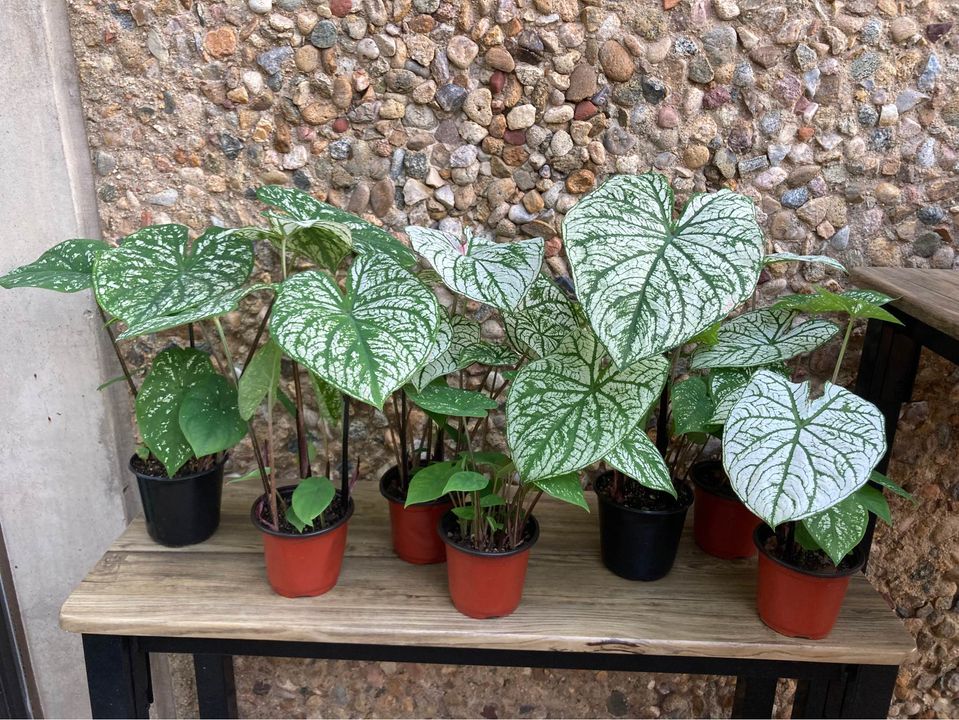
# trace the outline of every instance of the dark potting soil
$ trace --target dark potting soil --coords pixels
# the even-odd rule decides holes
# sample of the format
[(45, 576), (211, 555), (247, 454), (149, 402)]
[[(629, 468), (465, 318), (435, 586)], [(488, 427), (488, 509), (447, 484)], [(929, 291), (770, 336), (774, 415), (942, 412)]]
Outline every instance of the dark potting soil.
[(787, 561), (784, 550), (777, 537), (773, 535), (766, 540), (764, 547), (769, 555), (799, 569), (823, 575), (838, 574), (854, 567), (856, 558), (853, 554), (847, 555), (837, 567), (823, 550), (810, 551), (805, 549), (797, 543), (793, 543), (793, 554)]
[(613, 474), (609, 473), (600, 477), (595, 484), (596, 492), (624, 507), (637, 510), (658, 511), (674, 510), (686, 506), (689, 494), (688, 488), (682, 487), (677, 489), (679, 495), (678, 499), (664, 492), (648, 488), (630, 478), (621, 475), (618, 494), (613, 492)]
[[(162, 478), (168, 478), (167, 472), (162, 463), (151, 454), (146, 460), (134, 455), (131, 465), (135, 472), (147, 476)], [(174, 474), (173, 479), (180, 478), (208, 471), (216, 467), (216, 455), (208, 455), (200, 458), (192, 458)]]
[(464, 536), (458, 523), (453, 529), (447, 532), (447, 538), (454, 544), (468, 550), (474, 550), (485, 553), (494, 554), (507, 553), (529, 542), (532, 538), (532, 524), (528, 522), (519, 543), (513, 546), (504, 532), (495, 532), (492, 537), (487, 536), (486, 541), (481, 545), (475, 544), (473, 536)]
[[(322, 515), (322, 524), (319, 518), (315, 519), (312, 527), (307, 526), (303, 533), (310, 533), (328, 527), (345, 516), (346, 512), (346, 506), (338, 493)], [(278, 531), (283, 534), (295, 536), (301, 534), (295, 527), (286, 520), (282, 508), (282, 503), (279, 507), (280, 518)], [(260, 505), (260, 521), (264, 527), (272, 529), (268, 519), (268, 508), (264, 505)], [(289, 493), (285, 498), (288, 504), (290, 500)]]

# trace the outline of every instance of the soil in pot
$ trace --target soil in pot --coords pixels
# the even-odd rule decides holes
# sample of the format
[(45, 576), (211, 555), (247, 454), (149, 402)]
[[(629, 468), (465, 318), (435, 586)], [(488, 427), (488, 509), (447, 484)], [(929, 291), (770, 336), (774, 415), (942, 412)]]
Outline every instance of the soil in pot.
[(436, 532), (437, 524), (442, 517), (453, 505), (447, 496), (430, 502), (404, 507), (407, 492), (401, 487), (398, 467), (393, 466), (380, 478), (380, 493), (388, 500), (390, 515), (391, 533), (393, 548), (397, 555), (405, 561), (414, 564), (432, 564), (446, 561), (446, 545)]
[(819, 639), (826, 637), (835, 625), (847, 590), (850, 576), (861, 570), (866, 558), (858, 547), (837, 566), (821, 551), (810, 551), (794, 548), (795, 553), (787, 560), (783, 558), (783, 550), (772, 530), (763, 523), (754, 532), (754, 543), (759, 551), (757, 594), (757, 610), (763, 622), (777, 632), (786, 636)]
[(708, 554), (724, 559), (751, 558), (756, 552), (752, 535), (760, 520), (748, 510), (735, 494), (720, 461), (711, 460), (697, 463), (690, 468), (689, 476), (694, 485), (694, 537), (697, 545)]
[(214, 455), (188, 461), (172, 478), (167, 477), (163, 465), (151, 456), (146, 461), (135, 455), (130, 460), (130, 468), (136, 477), (148, 533), (155, 542), (166, 546), (177, 547), (191, 545), (205, 541), (214, 534), (219, 525), (225, 456), (218, 464)]
[[(334, 587), (339, 577), (346, 545), (348, 521), (355, 509), (351, 498), (346, 506), (338, 492), (328, 509), (314, 523), (315, 530), (300, 533), (282, 517), (277, 530), (273, 530), (266, 521), (266, 496), (262, 496), (254, 503), (251, 513), (253, 523), (262, 533), (267, 576), (270, 585), (277, 594), (289, 597), (318, 596), (328, 591)], [(285, 486), (278, 491), (288, 503), (295, 486)]]
[(594, 485), (599, 501), (599, 514), (602, 561), (607, 568), (621, 577), (631, 580), (653, 581), (667, 575), (674, 564), (688, 509), (692, 502), (692, 493), (686, 486), (679, 489), (679, 498), (674, 498), (666, 493), (649, 489), (624, 476), (615, 484), (612, 471), (599, 476)]
[(477, 550), (462, 535), (458, 518), (451, 512), (447, 512), (440, 521), (437, 533), (447, 547), (447, 566), (449, 590), (452, 602), (458, 611), (472, 618), (486, 619), (506, 616), (515, 611), (521, 601), (530, 551), (539, 538), (539, 526), (534, 516), (530, 516), (526, 525), (522, 542), (516, 547), (511, 549), (493, 547), (488, 550)]

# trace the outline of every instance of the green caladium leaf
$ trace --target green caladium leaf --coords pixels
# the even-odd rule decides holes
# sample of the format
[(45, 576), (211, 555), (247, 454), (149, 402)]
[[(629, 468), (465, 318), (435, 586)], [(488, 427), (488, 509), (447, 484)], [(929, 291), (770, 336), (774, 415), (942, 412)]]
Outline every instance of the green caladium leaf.
[(467, 349), (459, 358), (459, 364), (466, 366), (477, 364), (485, 365), (491, 367), (499, 367), (515, 365), (520, 359), (511, 349), (505, 346), (482, 340)]
[(638, 176), (616, 175), (584, 198), (565, 217), (563, 228), (565, 244), (579, 297), (594, 330), (618, 366), (626, 368), (642, 358), (658, 354), (690, 339), (720, 319), (752, 294), (760, 273), (764, 242), (752, 202), (747, 197), (727, 191), (692, 196), (678, 221), (672, 220), (673, 194), (666, 178), (654, 172)]
[(344, 393), (381, 409), (386, 398), (408, 380), (424, 363), (432, 350), (436, 337), (440, 309), (433, 293), (411, 274), (386, 258), (361, 254), (351, 266), (344, 295), (331, 277), (317, 270), (298, 273), (282, 283), (270, 320), (270, 330), (274, 339), (286, 354)]
[(388, 232), (352, 214), (317, 200), (306, 193), (295, 189), (272, 185), (262, 187), (257, 190), (257, 197), (266, 204), (281, 210), (294, 221), (322, 221), (346, 226), (350, 231), (352, 248), (358, 253), (369, 255), (386, 255), (405, 268), (412, 268), (416, 263), (416, 256)]
[(562, 501), (582, 508), (589, 512), (589, 508), (578, 473), (573, 472), (549, 478), (532, 481), (533, 485), (548, 495)]
[(542, 238), (506, 243), (497, 243), (483, 236), (474, 236), (469, 229), (464, 230), (464, 240), (440, 230), (412, 226), (405, 229), (414, 249), (428, 261), (450, 289), (469, 298), (504, 311), (514, 309), (527, 293), (540, 272), (543, 260), (544, 242)]
[[(413, 375), (410, 382), (417, 390), (421, 390), (434, 380), (457, 370), (467, 367), (472, 361), (470, 354), (473, 348), (481, 342), (479, 325), (459, 315), (448, 317), (445, 312), (441, 312), (438, 330), (438, 338), (429, 359), (420, 370)], [(444, 347), (443, 351), (435, 352), (438, 347)]]
[(67, 293), (75, 292), (92, 287), (92, 273), (95, 259), (111, 246), (99, 240), (73, 239), (62, 242), (46, 251), (34, 262), (17, 268), (0, 277), (0, 287), (9, 289), (24, 287), (32, 287)]
[[(291, 500), (291, 507), (297, 519), (305, 525), (313, 525), (314, 521), (323, 514), (333, 501), (336, 493), (333, 483), (327, 477), (311, 476), (300, 481), (294, 490)], [(305, 528), (297, 527), (301, 532)]]
[(690, 342), (706, 346), (711, 346), (716, 344), (719, 339), (719, 332), (722, 325), (722, 321), (717, 321), (690, 339)]
[(724, 324), (720, 330), (718, 343), (700, 350), (692, 357), (691, 369), (726, 367), (751, 367), (782, 362), (798, 355), (810, 352), (821, 346), (834, 336), (838, 330), (835, 324), (819, 318), (795, 323), (796, 313), (790, 310), (779, 308), (766, 308), (741, 315)]
[(410, 480), (405, 507), (438, 499), (445, 494), (447, 482), (453, 474), (461, 469), (461, 463), (452, 461), (444, 461), (430, 464), (417, 471)]
[(179, 415), (182, 402), (187, 393), (203, 379), (217, 376), (209, 356), (195, 349), (168, 348), (158, 354), (136, 397), (135, 405), (137, 425), (144, 443), (162, 464), (171, 478), (194, 455), (193, 451), (180, 426)]
[(863, 538), (868, 522), (868, 513), (855, 495), (846, 498), (830, 508), (802, 520), (802, 526), (814, 542), (838, 565), (846, 555), (856, 547)]
[(266, 213), (279, 233), (266, 233), (267, 239), (282, 253), (300, 256), (324, 269), (335, 271), (352, 248), (351, 230), (345, 225), (320, 219), (303, 219), (299, 220), (273, 213)]
[(888, 525), (892, 524), (891, 512), (888, 504), (881, 490), (867, 484), (860, 488), (853, 496), (866, 510), (874, 514)]
[(599, 460), (622, 441), (646, 414), (659, 395), (667, 375), (667, 363), (661, 355), (648, 358), (621, 370), (609, 364), (602, 346), (588, 329), (578, 329), (566, 338), (553, 354), (527, 364), (516, 376), (507, 399), (507, 439), (516, 466), (525, 481), (532, 481), (577, 471)]
[(671, 480), (669, 470), (662, 456), (642, 428), (637, 426), (605, 458), (606, 463), (646, 487), (668, 493), (677, 498), (677, 492)]
[(267, 412), (271, 411), (280, 377), (282, 352), (275, 342), (270, 340), (258, 349), (245, 369), (238, 383), (238, 407), (240, 416), (245, 420), (250, 420), (256, 411), (263, 399), (269, 397)]
[(572, 305), (566, 296), (547, 275), (540, 273), (526, 295), (515, 310), (503, 312), (504, 327), (507, 338), (517, 351), (534, 358), (544, 357), (556, 350), (560, 343), (577, 324)]
[(208, 228), (190, 247), (187, 227), (180, 225), (158, 225), (144, 228), (128, 236), (119, 247), (103, 252), (95, 262), (93, 274), (94, 289), (99, 304), (106, 311), (127, 324), (127, 330), (118, 337), (126, 338), (160, 331), (233, 311), (241, 298), (264, 285), (242, 288), (252, 271), (254, 258), (251, 243), (239, 233), (219, 228)]
[(496, 401), (479, 392), (447, 386), (444, 380), (426, 386), (421, 392), (409, 391), (408, 395), (412, 402), (423, 409), (442, 416), (483, 418), (487, 416), (488, 412), (498, 406)]
[(312, 384), (319, 414), (327, 422), (335, 424), (340, 421), (343, 411), (343, 395), (334, 387), (312, 372), (308, 372)]
[(831, 257), (822, 255), (803, 255), (787, 252), (783, 252), (766, 255), (763, 259), (763, 265), (769, 265), (784, 262), (797, 262), (822, 264), (846, 273), (847, 271), (843, 264)]
[(892, 481), (884, 475), (874, 470), (870, 475), (870, 481), (877, 484), (910, 501), (915, 504), (918, 504), (918, 501), (914, 495)]
[(462, 492), (470, 492), (482, 490), (489, 485), (489, 478), (481, 473), (472, 471), (460, 470), (452, 474), (448, 479), (444, 488), (444, 494), (455, 491)]
[(872, 318), (899, 324), (903, 324), (896, 317), (880, 306), (893, 301), (891, 297), (877, 291), (866, 289), (855, 289), (846, 291), (840, 294), (834, 293), (816, 286), (813, 294), (803, 295), (791, 295), (780, 298), (772, 308), (782, 308), (786, 310), (810, 313), (839, 312), (847, 314), (853, 318)]
[(714, 406), (705, 380), (699, 376), (692, 376), (672, 386), (670, 396), (672, 415), (673, 435), (682, 435), (690, 433), (705, 433), (714, 411)]
[(214, 454), (233, 447), (243, 439), (248, 429), (247, 424), (239, 414), (236, 387), (219, 374), (204, 376), (185, 392), (179, 409), (178, 420), (184, 436), (197, 457)]
[(802, 519), (830, 508), (851, 495), (868, 481), (871, 472), (886, 450), (883, 416), (875, 406), (836, 385), (827, 382), (822, 396), (812, 399), (810, 383), (796, 384), (771, 371), (761, 370), (755, 374), (729, 415), (723, 435), (723, 461), (734, 490), (751, 511), (773, 528), (783, 522)]

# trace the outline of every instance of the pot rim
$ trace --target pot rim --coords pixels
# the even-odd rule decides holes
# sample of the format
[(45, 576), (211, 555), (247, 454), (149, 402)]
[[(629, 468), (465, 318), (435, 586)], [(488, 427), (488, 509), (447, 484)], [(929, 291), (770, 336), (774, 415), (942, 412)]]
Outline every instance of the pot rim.
[(718, 498), (742, 503), (740, 499), (730, 487), (728, 492), (724, 492), (718, 488), (713, 487), (704, 482), (698, 477), (697, 469), (709, 466), (717, 466), (726, 474), (724, 466), (720, 460), (703, 460), (693, 464), (689, 470), (688, 477), (695, 487)]
[(441, 517), (437, 524), (437, 531), (440, 537), (446, 545), (466, 554), (489, 559), (506, 558), (514, 556), (530, 550), (537, 542), (539, 538), (540, 528), (537, 518), (531, 514), (527, 521), (527, 525), (533, 525), (530, 539), (524, 542), (519, 546), (508, 551), (500, 552), (491, 552), (478, 550), (457, 543), (448, 538), (444, 528), (448, 518), (456, 518), (451, 509)]
[(851, 576), (860, 571), (865, 564), (866, 558), (858, 544), (852, 551), (856, 559), (853, 565), (849, 568), (831, 573), (818, 572), (798, 567), (770, 554), (764, 546), (766, 539), (773, 535), (773, 531), (764, 522), (760, 522), (753, 533), (753, 541), (760, 554), (781, 567), (804, 576), (825, 580), (840, 579)]
[(407, 508), (405, 505), (405, 498), (401, 498), (394, 494), (389, 492), (387, 488), (386, 481), (387, 476), (394, 471), (398, 470), (398, 465), (393, 465), (381, 475), (379, 482), (379, 490), (381, 495), (390, 502), (401, 505), (403, 509), (426, 508), (443, 505), (452, 503), (448, 494), (442, 496), (434, 500), (421, 503), (416, 503)]
[[(663, 510), (648, 510), (629, 507), (617, 502), (598, 490), (596, 483), (612, 473), (606, 472), (599, 476), (593, 486), (593, 490), (600, 502), (614, 507), (623, 511), (639, 515), (654, 516), (666, 516), (679, 514), (687, 512), (694, 502), (693, 493), (685, 486), (680, 486), (678, 495), (677, 502), (683, 502), (679, 499), (686, 495), (686, 502), (680, 506), (675, 508)], [(629, 479), (635, 482), (634, 478)]]
[[(285, 539), (308, 539), (334, 531), (350, 519), (355, 509), (354, 499), (351, 494), (345, 514), (335, 522), (329, 526), (308, 532), (293, 534), (274, 530), (264, 525), (258, 518), (257, 511), (259, 506), (267, 500), (265, 492), (255, 500), (251, 508), (250, 514), (251, 520), (255, 527), (263, 533)], [(278, 494), (291, 494), (297, 485), (288, 485), (278, 488)], [(340, 490), (336, 490), (336, 495), (340, 495)]]
[(229, 458), (229, 453), (225, 453), (222, 459), (209, 469), (183, 476), (176, 477), (160, 476), (155, 476), (138, 472), (133, 466), (133, 461), (139, 457), (135, 454), (132, 455), (128, 464), (129, 469), (136, 477), (161, 482), (176, 482), (189, 480), (213, 473), (223, 468)]

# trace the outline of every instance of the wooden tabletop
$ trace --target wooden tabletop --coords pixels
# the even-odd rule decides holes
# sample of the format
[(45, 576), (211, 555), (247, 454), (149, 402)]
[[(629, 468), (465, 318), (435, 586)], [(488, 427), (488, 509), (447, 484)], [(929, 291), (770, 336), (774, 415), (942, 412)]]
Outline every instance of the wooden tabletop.
[(888, 267), (861, 267), (849, 269), (851, 278), (857, 286), (878, 290), (896, 299), (893, 305), (920, 321), (955, 338), (959, 338), (959, 273), (953, 270)]
[(537, 509), (542, 534), (532, 553), (522, 605), (511, 617), (477, 621), (457, 613), (448, 597), (445, 565), (413, 566), (398, 560), (390, 549), (387, 505), (371, 482), (358, 483), (343, 570), (337, 586), (323, 597), (288, 599), (273, 594), (266, 582), (260, 537), (248, 518), (256, 490), (253, 483), (225, 487), (221, 529), (206, 543), (181, 549), (163, 548), (148, 539), (142, 519), (134, 521), (63, 605), (60, 621), (65, 630), (82, 633), (534, 650), (602, 652), (882, 664), (898, 664), (915, 647), (912, 637), (863, 576), (854, 576), (837, 626), (828, 639), (817, 641), (784, 638), (762, 625), (755, 611), (755, 560), (725, 562), (705, 555), (694, 544), (689, 527), (682, 540), (675, 568), (665, 579), (651, 583), (629, 582), (610, 573), (600, 564), (597, 515), (544, 498)]

